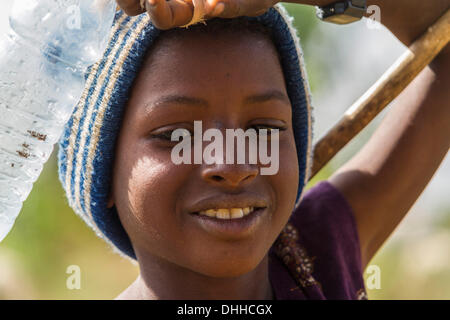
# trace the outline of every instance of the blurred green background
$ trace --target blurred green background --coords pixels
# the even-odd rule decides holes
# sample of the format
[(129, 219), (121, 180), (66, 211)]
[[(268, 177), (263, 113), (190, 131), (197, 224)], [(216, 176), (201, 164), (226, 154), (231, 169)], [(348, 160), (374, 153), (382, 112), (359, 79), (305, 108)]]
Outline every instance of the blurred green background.
[[(57, 176), (56, 149), (25, 203), (13, 229), (0, 247), (0, 299), (113, 299), (138, 276), (138, 267), (116, 254), (85, 225), (69, 207)], [(343, 27), (339, 32), (346, 32), (347, 36), (335, 37), (335, 26), (325, 26), (316, 20), (313, 7), (286, 5), (294, 17), (304, 48), (309, 77), (315, 101), (316, 132), (315, 141), (333, 124), (354, 99), (360, 95), (384, 71), (403, 48), (384, 30), (372, 35), (372, 40), (362, 40), (357, 37), (364, 33), (362, 26)], [(371, 263), (381, 269), (381, 289), (368, 290), (370, 299), (450, 299), (450, 206), (435, 195), (432, 199), (433, 209), (425, 203), (417, 209), (417, 204), (408, 217), (378, 253)], [(314, 179), (307, 185), (308, 189), (318, 181), (325, 179), (367, 141), (380, 119), (367, 128), (333, 161)], [(81, 269), (81, 290), (68, 290), (65, 282), (69, 276), (66, 272), (69, 265), (78, 265)], [(371, 59), (354, 58), (354, 50), (364, 48), (373, 55)], [(369, 42), (385, 43), (387, 38), (390, 42), (391, 49), (372, 47)], [(350, 82), (354, 89), (346, 91), (339, 87), (340, 93), (336, 89), (337, 83)], [(368, 64), (372, 66), (368, 75), (358, 69), (358, 64)], [(373, 51), (390, 52), (384, 62), (379, 62), (379, 53)], [(356, 73), (360, 79), (353, 80), (357, 85), (351, 82)], [(436, 190), (443, 188), (434, 186)]]

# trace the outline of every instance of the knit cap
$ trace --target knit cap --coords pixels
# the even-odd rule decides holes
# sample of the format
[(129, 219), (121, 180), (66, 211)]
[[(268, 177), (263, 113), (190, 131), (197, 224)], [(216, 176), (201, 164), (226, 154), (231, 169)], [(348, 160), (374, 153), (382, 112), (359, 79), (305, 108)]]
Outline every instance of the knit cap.
[[(109, 42), (102, 58), (95, 64), (89, 67), (85, 76), (86, 82), (84, 91), (69, 120), (60, 139), (58, 155), (59, 179), (64, 189), (70, 206), (96, 233), (122, 255), (137, 259), (129, 238), (120, 221), (115, 207), (107, 208), (108, 197), (112, 181), (115, 146), (130, 90), (144, 60), (146, 52), (163, 31), (156, 28), (151, 22), (148, 14), (130, 17), (120, 10), (116, 14), (110, 35)], [(313, 121), (309, 87), (303, 61), (303, 57), (297, 32), (293, 25), (293, 20), (281, 4), (277, 4), (258, 17), (245, 17), (245, 19), (257, 21), (271, 30), (275, 46), (278, 51), (290, 101), (292, 106), (292, 122), (298, 158), (299, 177), (296, 207), (301, 200), (303, 190), (309, 178), (312, 162), (312, 129)]]

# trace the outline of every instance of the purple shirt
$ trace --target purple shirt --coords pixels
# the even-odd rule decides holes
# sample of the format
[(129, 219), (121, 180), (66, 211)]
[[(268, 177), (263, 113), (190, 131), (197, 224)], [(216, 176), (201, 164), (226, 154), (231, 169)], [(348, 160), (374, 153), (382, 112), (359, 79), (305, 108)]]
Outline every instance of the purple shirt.
[(352, 209), (342, 194), (332, 185), (327, 181), (321, 181), (305, 193), (299, 205), (294, 211), (287, 225), (269, 251), (269, 275), (276, 300), (337, 299), (367, 299), (362, 272), (360, 247), (356, 224)]

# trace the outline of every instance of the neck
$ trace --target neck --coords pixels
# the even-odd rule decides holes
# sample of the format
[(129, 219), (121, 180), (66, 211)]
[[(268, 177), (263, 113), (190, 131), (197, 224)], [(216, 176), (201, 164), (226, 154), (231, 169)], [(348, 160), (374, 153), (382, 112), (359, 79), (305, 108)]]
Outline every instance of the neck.
[(253, 270), (245, 274), (235, 277), (220, 278), (207, 276), (179, 266), (162, 259), (153, 257), (150, 259), (138, 259), (141, 271), (139, 276), (133, 284), (115, 299), (163, 300), (270, 300), (274, 298), (269, 278), (268, 269), (268, 255), (266, 255), (259, 265)]

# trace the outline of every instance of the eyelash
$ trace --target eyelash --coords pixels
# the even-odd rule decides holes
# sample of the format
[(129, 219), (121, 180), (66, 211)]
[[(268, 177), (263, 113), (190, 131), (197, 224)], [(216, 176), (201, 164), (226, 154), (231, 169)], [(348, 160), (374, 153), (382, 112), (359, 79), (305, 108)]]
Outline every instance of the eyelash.
[[(271, 130), (278, 129), (280, 133), (281, 132), (287, 130), (287, 128), (278, 126), (266, 125), (254, 125), (249, 128), (254, 128), (258, 133), (260, 129), (268, 129), (268, 135), (271, 135)], [(151, 137), (170, 142), (172, 142), (171, 139), (173, 131), (174, 131), (179, 128), (175, 128), (177, 129), (169, 130), (156, 134), (151, 134)], [(191, 136), (193, 136), (193, 131), (192, 133), (189, 129), (188, 131), (190, 132)]]
[[(254, 125), (250, 128), (255, 128), (255, 129), (258, 133), (260, 129), (268, 129), (268, 133), (270, 134), (271, 130), (279, 130), (279, 132), (286, 131), (287, 129), (288, 128), (278, 126), (270, 125)], [(256, 128), (254, 127), (258, 127)]]
[[(174, 128), (176, 129), (172, 129), (164, 131), (160, 133), (152, 134), (150, 136), (151, 138), (155, 138), (164, 141), (177, 143), (177, 141), (171, 141), (171, 138), (174, 131), (181, 128)], [(189, 131), (191, 136), (193, 136), (193, 132), (191, 130), (185, 129)]]

